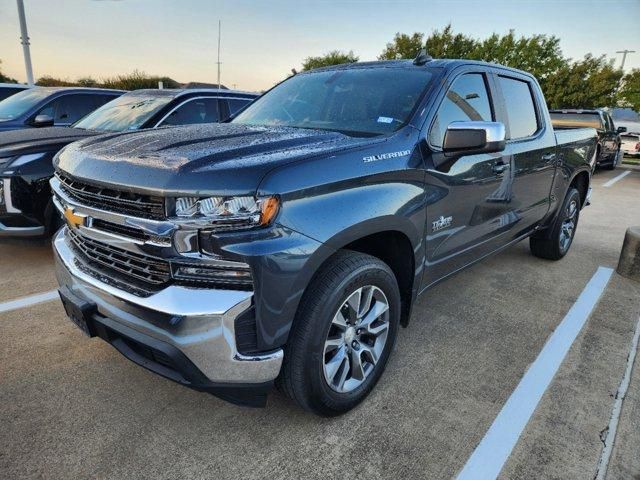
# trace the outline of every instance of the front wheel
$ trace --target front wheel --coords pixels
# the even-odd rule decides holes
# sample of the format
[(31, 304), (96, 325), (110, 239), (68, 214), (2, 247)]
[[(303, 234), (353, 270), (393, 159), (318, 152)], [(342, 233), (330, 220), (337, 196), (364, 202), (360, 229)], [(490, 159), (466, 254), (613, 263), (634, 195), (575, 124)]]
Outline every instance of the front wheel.
[(538, 257), (553, 260), (558, 260), (564, 257), (568, 251), (573, 241), (579, 218), (581, 204), (580, 195), (577, 189), (570, 188), (566, 196), (559, 213), (549, 231), (545, 231), (530, 237), (530, 247), (532, 254)]
[(386, 264), (375, 257), (351, 251), (344, 251), (339, 253), (322, 268), (309, 286), (303, 298), (285, 349), (284, 363), (277, 384), (282, 391), (304, 408), (322, 416), (335, 416), (352, 409), (368, 395), (382, 375), (396, 339), (400, 316), (400, 293), (395, 276)]

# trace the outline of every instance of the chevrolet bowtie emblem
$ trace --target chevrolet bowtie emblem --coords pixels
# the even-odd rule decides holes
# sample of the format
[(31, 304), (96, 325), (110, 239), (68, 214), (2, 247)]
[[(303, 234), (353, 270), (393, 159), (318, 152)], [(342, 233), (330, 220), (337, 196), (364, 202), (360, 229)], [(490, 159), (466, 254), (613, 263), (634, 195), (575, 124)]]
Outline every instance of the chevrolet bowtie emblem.
[(72, 208), (66, 207), (64, 210), (64, 216), (67, 221), (68, 225), (72, 228), (77, 228), (85, 225), (86, 216), (80, 214), (76, 214)]

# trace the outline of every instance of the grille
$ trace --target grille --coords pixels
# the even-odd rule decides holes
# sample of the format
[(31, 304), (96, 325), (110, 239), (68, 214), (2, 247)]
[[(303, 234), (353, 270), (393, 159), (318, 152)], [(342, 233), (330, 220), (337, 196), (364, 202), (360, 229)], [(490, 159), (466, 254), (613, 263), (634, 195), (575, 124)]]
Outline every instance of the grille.
[(102, 209), (106, 207), (112, 211), (124, 214), (141, 217), (161, 220), (165, 218), (165, 210), (163, 197), (153, 196), (121, 191), (87, 184), (74, 180), (63, 174), (56, 172), (56, 177), (60, 180), (63, 190), (73, 198), (89, 206)]
[(171, 278), (169, 262), (150, 256), (135, 253), (90, 239), (79, 234), (73, 230), (69, 230), (69, 234), (72, 244), (82, 257), (84, 261), (93, 266), (100, 266), (99, 270), (108, 276), (110, 274), (122, 275), (128, 280), (135, 279), (147, 286), (158, 287), (169, 282)]

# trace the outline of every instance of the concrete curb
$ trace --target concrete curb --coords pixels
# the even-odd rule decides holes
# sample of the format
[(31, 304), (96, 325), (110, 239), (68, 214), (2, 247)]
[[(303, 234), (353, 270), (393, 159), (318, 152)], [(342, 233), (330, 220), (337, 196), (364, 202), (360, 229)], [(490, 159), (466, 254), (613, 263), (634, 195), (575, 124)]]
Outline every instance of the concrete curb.
[(640, 282), (640, 227), (631, 227), (627, 229), (622, 249), (620, 254), (617, 272), (621, 275), (635, 280)]

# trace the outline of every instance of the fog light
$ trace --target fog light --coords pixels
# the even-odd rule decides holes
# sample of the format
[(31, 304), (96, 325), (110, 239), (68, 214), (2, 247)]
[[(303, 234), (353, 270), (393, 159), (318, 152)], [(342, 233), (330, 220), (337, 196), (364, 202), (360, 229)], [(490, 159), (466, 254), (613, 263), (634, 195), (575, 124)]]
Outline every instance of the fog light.
[(173, 276), (175, 280), (190, 282), (207, 284), (224, 288), (247, 288), (252, 286), (252, 275), (248, 265), (238, 262), (224, 262), (237, 265), (233, 267), (227, 266), (217, 266), (173, 265)]

